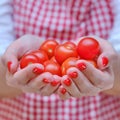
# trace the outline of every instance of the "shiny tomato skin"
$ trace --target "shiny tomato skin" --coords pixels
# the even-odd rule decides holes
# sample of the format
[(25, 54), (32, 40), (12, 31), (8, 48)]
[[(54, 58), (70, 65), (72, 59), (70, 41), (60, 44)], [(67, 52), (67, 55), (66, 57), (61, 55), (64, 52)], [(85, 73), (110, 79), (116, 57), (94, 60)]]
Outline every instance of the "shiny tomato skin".
[(48, 56), (47, 55), (44, 51), (40, 50), (36, 50), (31, 52), (27, 54), (26, 54), (21, 58), (20, 63), (20, 68), (23, 68), (30, 64), (37, 63), (43, 64), (44, 62), (48, 60)]
[(98, 41), (95, 39), (90, 37), (86, 37), (82, 39), (81, 39), (78, 44), (77, 46), (77, 50), (78, 54), (80, 57), (80, 58), (88, 60), (92, 60), (97, 58), (100, 53), (100, 47)]
[(47, 40), (44, 42), (43, 43), (40, 47), (39, 49), (45, 51), (47, 54), (49, 58), (49, 59), (54, 56), (54, 51), (56, 47), (57, 45), (58, 47), (58, 42), (55, 40)]
[(29, 64), (38, 63), (39, 60), (38, 57), (34, 56), (36, 55), (31, 54), (27, 54), (23, 56), (20, 61), (20, 68), (22, 69), (29, 65)]
[(75, 65), (77, 61), (78, 60), (80, 59), (75, 57), (71, 57), (67, 59), (63, 62), (63, 63), (61, 67), (62, 76), (63, 74), (64, 76), (67, 72), (68, 68), (72, 67), (76, 67), (76, 65)]
[(72, 48), (76, 48), (76, 44), (70, 41), (68, 41), (63, 44), (66, 45)]
[(51, 74), (61, 76), (61, 68), (59, 64), (51, 60), (47, 60), (49, 61), (44, 62), (44, 72), (50, 72)]
[(42, 64), (49, 59), (47, 53), (45, 51), (41, 50), (36, 50), (30, 53), (34, 55), (38, 58), (38, 62)]
[(78, 57), (78, 54), (76, 50), (76, 45), (75, 44), (71, 42), (68, 42), (57, 46), (55, 50), (55, 54), (54, 54), (56, 61), (60, 64), (62, 64), (67, 58), (72, 57)]

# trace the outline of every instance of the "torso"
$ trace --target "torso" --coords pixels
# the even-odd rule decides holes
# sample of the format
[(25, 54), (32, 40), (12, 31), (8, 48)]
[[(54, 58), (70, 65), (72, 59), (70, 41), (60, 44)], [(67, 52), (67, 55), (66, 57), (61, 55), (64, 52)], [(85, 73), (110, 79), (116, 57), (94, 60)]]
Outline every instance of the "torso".
[[(112, 15), (113, 15), (112, 10), (110, 7), (110, 3), (106, 0), (102, 1), (90, 0), (82, 1), (84, 0), (70, 0), (69, 2), (66, 0), (14, 0), (14, 19), (15, 25), (16, 37), (19, 37), (23, 35), (28, 33), (37, 35), (45, 39), (49, 38), (53, 38), (60, 41), (71, 40), (75, 40), (82, 36), (87, 35), (97, 35), (103, 38), (107, 39), (108, 36), (113, 24), (113, 20)], [(94, 97), (84, 97), (75, 99), (71, 99), (64, 101), (60, 100), (58, 96), (53, 94), (49, 97), (42, 97), (37, 94), (25, 94), (14, 99), (4, 99), (0, 101), (0, 119), (3, 120), (120, 120), (120, 98), (106, 95), (100, 94)], [(90, 12), (90, 9), (94, 9), (93, 12)], [(95, 1), (95, 4), (90, 4)]]

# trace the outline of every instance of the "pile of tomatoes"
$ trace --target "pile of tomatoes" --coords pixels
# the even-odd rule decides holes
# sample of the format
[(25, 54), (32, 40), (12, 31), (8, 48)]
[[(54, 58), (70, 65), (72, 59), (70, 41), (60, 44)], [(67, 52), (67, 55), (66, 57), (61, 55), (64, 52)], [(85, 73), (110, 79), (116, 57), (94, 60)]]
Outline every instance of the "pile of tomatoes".
[(75, 65), (76, 61), (80, 59), (84, 59), (93, 63), (95, 67), (96, 65), (96, 60), (100, 53), (100, 47), (98, 42), (96, 39), (89, 37), (82, 37), (84, 38), (80, 40), (77, 45), (74, 43), (69, 41), (62, 44), (60, 44), (55, 40), (47, 40), (41, 45), (39, 49), (26, 54), (21, 58), (20, 63), (20, 68), (22, 69), (29, 65), (30, 64), (39, 63), (44, 65), (44, 71), (42, 72), (49, 72), (56, 75), (62, 76), (66, 74), (67, 69), (71, 67), (75, 67)]

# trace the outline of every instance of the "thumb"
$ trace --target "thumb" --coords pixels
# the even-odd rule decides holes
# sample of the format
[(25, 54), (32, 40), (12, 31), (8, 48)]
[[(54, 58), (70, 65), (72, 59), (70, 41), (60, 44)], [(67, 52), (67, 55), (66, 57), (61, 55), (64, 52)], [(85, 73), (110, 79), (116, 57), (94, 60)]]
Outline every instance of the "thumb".
[(103, 69), (107, 68), (112, 65), (115, 60), (117, 59), (117, 55), (115, 50), (112, 45), (108, 40), (105, 40), (96, 36), (93, 37), (96, 38), (96, 41), (97, 39), (100, 45), (101, 51), (101, 53), (97, 59), (97, 65), (99, 69)]
[(108, 67), (110, 63), (109, 62), (109, 57), (107, 53), (107, 55), (104, 53), (102, 54), (98, 57), (97, 64), (99, 69), (104, 69)]
[(110, 67), (116, 60), (117, 58), (118, 60), (117, 56), (118, 57), (116, 53), (112, 52), (105, 52), (101, 53), (97, 60), (97, 62), (98, 68), (103, 69)]
[(4, 55), (2, 58), (2, 62), (5, 67), (7, 67), (7, 70), (11, 73), (13, 74), (14, 73), (17, 71), (19, 64), (17, 57), (13, 54), (12, 54), (8, 56)]

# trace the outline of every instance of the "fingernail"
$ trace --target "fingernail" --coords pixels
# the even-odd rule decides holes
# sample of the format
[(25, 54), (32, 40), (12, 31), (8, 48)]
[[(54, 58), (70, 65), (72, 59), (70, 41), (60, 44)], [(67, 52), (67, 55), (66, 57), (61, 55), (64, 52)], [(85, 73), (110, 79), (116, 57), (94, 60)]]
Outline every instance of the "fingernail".
[(78, 77), (78, 73), (76, 72), (71, 72), (70, 74), (69, 72), (69, 76), (72, 78), (77, 78)]
[(45, 83), (50, 83), (50, 81), (48, 79), (44, 78), (43, 81)]
[(43, 71), (43, 69), (36, 67), (33, 69), (33, 73), (37, 74), (41, 74)]
[(86, 64), (84, 63), (78, 63), (77, 66), (80, 71), (81, 69), (81, 71), (86, 69)]
[(72, 82), (70, 82), (72, 81), (68, 78), (63, 81), (63, 82), (66, 86), (70, 86)]
[(109, 62), (107, 57), (102, 57), (102, 63), (104, 67), (109, 63), (107, 62)]
[(11, 70), (11, 66), (12, 62), (10, 61), (8, 61), (7, 65), (9, 73)]
[(63, 94), (64, 94), (68, 91), (64, 88), (60, 88), (60, 92)]
[(54, 86), (58, 85), (58, 84), (61, 82), (57, 80), (53, 80), (52, 82), (51, 80), (51, 85)]

